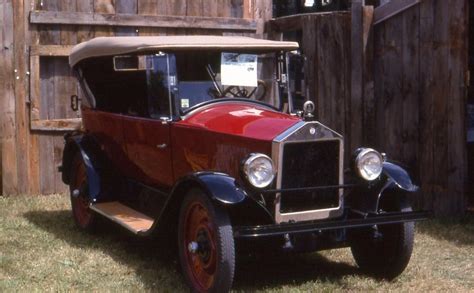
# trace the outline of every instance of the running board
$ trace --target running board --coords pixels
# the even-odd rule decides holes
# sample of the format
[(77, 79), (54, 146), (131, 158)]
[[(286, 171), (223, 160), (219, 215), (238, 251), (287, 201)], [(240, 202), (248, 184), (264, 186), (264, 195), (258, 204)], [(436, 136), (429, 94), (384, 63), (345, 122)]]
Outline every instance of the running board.
[(113, 202), (96, 203), (89, 206), (92, 210), (117, 223), (129, 230), (135, 234), (146, 233), (152, 226), (155, 221), (151, 218), (123, 204), (115, 201)]

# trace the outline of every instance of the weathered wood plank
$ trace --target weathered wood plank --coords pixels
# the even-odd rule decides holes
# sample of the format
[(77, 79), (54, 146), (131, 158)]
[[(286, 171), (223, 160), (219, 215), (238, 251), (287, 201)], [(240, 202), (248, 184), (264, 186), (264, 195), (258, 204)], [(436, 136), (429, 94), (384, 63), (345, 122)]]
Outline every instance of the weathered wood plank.
[(158, 15), (158, 2), (155, 0), (138, 0), (137, 5), (137, 13), (141, 15)]
[[(40, 177), (39, 154), (39, 135), (29, 132), (28, 150), (29, 154), (28, 179), (28, 194), (40, 194)], [(29, 112), (30, 110), (29, 120), (27, 124), (29, 129), (32, 117), (31, 113), (33, 112), (39, 115), (39, 109), (35, 107), (31, 101), (31, 92), (34, 91), (39, 92), (39, 57), (32, 57), (35, 59), (33, 63), (38, 69), (36, 72), (36, 82), (32, 88), (32, 60), (26, 55), (25, 60), (30, 60), (29, 91), (28, 93), (29, 97)], [(26, 45), (37, 45), (39, 42), (39, 33), (36, 25), (30, 25), (27, 17), (24, 18), (27, 43)], [(25, 0), (25, 7), (28, 7), (28, 11), (26, 11), (26, 15), (29, 15), (29, 12), (35, 10), (36, 1), (32, 0)], [(36, 106), (39, 105), (37, 102)]]
[(450, 3), (448, 17), (449, 39), (448, 76), (450, 80), (449, 87), (447, 91), (450, 95), (447, 112), (448, 113), (447, 124), (448, 129), (447, 146), (448, 159), (447, 174), (448, 179), (447, 186), (448, 191), (446, 201), (449, 204), (447, 213), (461, 215), (465, 212), (465, 198), (467, 171), (467, 156), (465, 118), (467, 99), (467, 79), (465, 75), (468, 70), (468, 44), (467, 40), (468, 36), (468, 5), (467, 0), (460, 0)]
[(41, 11), (34, 11), (30, 13), (30, 22), (36, 24), (56, 24), (79, 25), (110, 26), (154, 27), (177, 28), (194, 28), (215, 29), (228, 30), (251, 31), (255, 31), (257, 27), (254, 20), (234, 18), (192, 17), (194, 16), (156, 16), (144, 15), (122, 14), (89, 13), (71, 12)]
[[(243, 9), (244, 1), (242, 0), (231, 0), (228, 6), (227, 6), (230, 11), (230, 16), (236, 18), (243, 18)], [(271, 19), (271, 16), (270, 17)]]
[(63, 193), (67, 191), (67, 187), (62, 181), (62, 174), (59, 172), (58, 167), (62, 165), (62, 154), (64, 146), (64, 139), (62, 134), (60, 133), (56, 134), (52, 136), (53, 142), (53, 153), (54, 161), (53, 165), (54, 175), (54, 193)]
[(28, 68), (27, 59), (28, 61), (28, 55), (26, 43), (26, 34), (27, 30), (25, 20), (27, 13), (25, 10), (25, 4), (24, 0), (15, 0), (13, 4), (14, 40), (13, 44), (14, 48), (14, 67), (16, 71), (15, 77), (14, 88), (15, 101), (16, 131), (17, 164), (18, 168), (18, 192), (25, 194), (28, 190), (28, 183), (29, 151), (28, 147), (29, 133), (27, 110)]
[(186, 15), (187, 5), (188, 0), (177, 0), (173, 1), (165, 0), (157, 0), (158, 4), (158, 15), (179, 16), (184, 16)]
[(42, 120), (38, 120), (32, 121), (31, 129), (35, 131), (45, 131), (49, 132), (53, 131), (57, 131), (61, 132), (78, 130), (81, 128), (82, 122), (82, 118), (71, 118), (67, 119), (56, 119)]
[(434, 89), (434, 64), (433, 60), (434, 56), (434, 47), (433, 38), (435, 30), (434, 12), (434, 8), (432, 4), (425, 1), (420, 4), (420, 90), (420, 109), (424, 110), (419, 112), (420, 118), (420, 122), (419, 126), (420, 130), (419, 145), (420, 145), (419, 162), (419, 168), (420, 180), (422, 191), (422, 206), (426, 209), (433, 209), (435, 199), (433, 195), (434, 187), (434, 152), (433, 154), (434, 135), (433, 118), (435, 114), (432, 93)]
[[(46, 24), (42, 25), (37, 25), (37, 29), (39, 32), (40, 36), (39, 40), (39, 44), (45, 44), (43, 45), (51, 44), (55, 44), (55, 45), (59, 44), (60, 36), (60, 26), (53, 24)], [(59, 0), (52, 0), (50, 1), (45, 1), (41, 7), (45, 11), (54, 12), (59, 10)], [(30, 15), (34, 12), (31, 10)]]
[(418, 158), (419, 118), (419, 90), (420, 86), (419, 73), (420, 58), (419, 51), (419, 22), (420, 18), (419, 6), (415, 6), (401, 14), (401, 22), (403, 40), (401, 45), (402, 53), (401, 65), (403, 72), (401, 78), (402, 88), (400, 94), (401, 112), (402, 122), (401, 145), (403, 156), (402, 160), (412, 171), (412, 175), (419, 179), (419, 171), (417, 167)]
[[(55, 57), (53, 62), (55, 67), (54, 86), (54, 93), (52, 98), (54, 99), (54, 118), (59, 119), (63, 118), (76, 117), (76, 113), (71, 110), (69, 104), (69, 96), (73, 94), (77, 94), (75, 82), (77, 82), (70, 78), (70, 70), (67, 57)], [(54, 189), (56, 193), (64, 190), (64, 184), (62, 181), (61, 175), (56, 168), (62, 163), (62, 152), (64, 145), (64, 141), (59, 137), (55, 137), (53, 140), (53, 153), (54, 161), (52, 162), (54, 170)], [(77, 41), (77, 27), (73, 26), (61, 26), (60, 45), (74, 45)], [(61, 0), (59, 7), (61, 11), (74, 12), (76, 11), (76, 0)]]
[[(61, 26), (60, 39), (60, 44), (65, 45), (72, 45), (76, 44), (77, 40), (77, 27), (69, 26), (63, 26), (62, 28)], [(69, 12), (75, 12), (77, 8), (76, 4), (76, 0), (61, 0), (59, 3), (59, 9), (60, 11)]]
[(4, 0), (2, 4), (2, 21), (3, 29), (2, 34), (1, 58), (0, 60), (2, 65), (0, 69), (2, 84), (2, 93), (0, 96), (0, 114), (1, 127), (0, 136), (2, 139), (2, 168), (3, 194), (18, 194), (18, 186), (16, 136), (15, 98), (14, 93), (14, 81), (15, 77), (14, 62), (14, 39), (13, 16), (13, 6), (11, 0)]
[(70, 53), (73, 47), (73, 45), (33, 45), (35, 46), (30, 46), (30, 56), (60, 56), (64, 57), (69, 56)]
[(363, 25), (364, 29), (363, 44), (363, 115), (363, 127), (362, 131), (363, 135), (362, 141), (363, 145), (371, 146), (375, 146), (376, 142), (375, 109), (374, 74), (374, 35), (373, 18), (374, 6), (363, 6)]
[[(93, 38), (94, 36), (94, 31), (93, 27), (89, 26), (78, 26), (77, 29), (77, 43), (80, 43), (88, 40)], [(89, 13), (93, 13), (94, 11), (94, 0), (76, 0), (76, 11), (78, 12)]]
[(243, 5), (243, 18), (249, 19), (253, 19), (255, 17), (254, 14), (255, 0), (244, 0)]
[(401, 13), (417, 4), (421, 2), (421, 0), (397, 0), (395, 1), (391, 1), (376, 8), (374, 12), (374, 25), (381, 23), (394, 16)]
[(265, 23), (272, 18), (272, 14), (273, 10), (272, 0), (258, 0), (260, 1), (256, 1), (256, 7), (255, 12), (257, 25), (256, 34), (255, 36), (259, 38), (263, 38), (265, 37), (264, 33), (265, 29)]
[[(203, 0), (194, 0), (190, 1), (187, 1), (186, 12), (186, 16), (204, 16), (206, 12), (204, 11)], [(208, 4), (210, 4), (211, 3), (215, 5), (217, 3), (212, 3), (215, 1), (209, 2), (208, 0)]]
[[(40, 58), (40, 99), (40, 119), (54, 119), (54, 97), (54, 83), (55, 67), (52, 58)], [(40, 188), (41, 194), (50, 194), (55, 192), (55, 174), (56, 170), (54, 168), (54, 144), (53, 137), (49, 135), (40, 135), (39, 140), (39, 156), (40, 154), (39, 160), (41, 173), (40, 180)], [(31, 124), (35, 123), (33, 120)]]
[(362, 130), (363, 116), (363, 112), (362, 108), (363, 104), (363, 86), (364, 50), (363, 45), (364, 45), (363, 6), (363, 0), (353, 0), (351, 6), (351, 85), (351, 95), (348, 119), (350, 120), (350, 129), (347, 136), (350, 142), (350, 149), (353, 150), (361, 145), (363, 135)]
[[(40, 58), (40, 96), (38, 97), (40, 101), (40, 119), (55, 119), (55, 89), (54, 85), (55, 81), (55, 72), (56, 68), (54, 58)], [(40, 181), (40, 190), (42, 194), (50, 194), (56, 192), (56, 173), (54, 159), (54, 138), (49, 135), (39, 135), (39, 164), (41, 172)], [(61, 27), (56, 24), (44, 26), (45, 30), (40, 26), (40, 44), (44, 45), (46, 44), (57, 45), (61, 45)], [(47, 1), (43, 7), (44, 9), (52, 12), (60, 10), (60, 0)]]
[[(4, 110), (0, 109), (0, 195), (3, 195), (3, 178), (2, 174), (3, 170), (2, 157), (3, 149), (2, 145), (3, 137), (3, 111)], [(3, 31), (2, 31), (4, 27), (3, 26), (1, 31), (0, 29), (0, 47), (1, 45), (0, 54), (0, 64), (4, 64), (5, 62), (3, 50), (4, 52), (5, 48), (3, 46)], [(0, 108), (2, 108), (3, 104), (4, 92), (4, 87), (0, 85)], [(5, 74), (3, 66), (0, 66), (0, 79), (4, 81), (5, 75)], [(4, 2), (4, 0), (0, 3), (0, 16), (3, 20)]]
[(448, 155), (448, 132), (448, 97), (450, 97), (449, 87), (450, 79), (447, 69), (449, 65), (449, 37), (450, 33), (449, 20), (449, 13), (451, 4), (446, 1), (437, 1), (432, 4), (434, 8), (433, 15), (434, 22), (432, 43), (433, 57), (431, 61), (433, 64), (433, 83), (431, 95), (433, 96), (433, 116), (431, 118), (433, 122), (433, 166), (434, 170), (433, 187), (433, 197), (435, 210), (438, 214), (447, 211), (450, 204), (449, 202), (452, 195), (448, 192), (448, 171), (447, 167)]
[[(116, 13), (119, 14), (127, 14), (136, 15), (138, 10), (138, 5), (137, 0), (115, 0), (115, 5)], [(137, 35), (138, 31), (133, 27), (117, 27), (115, 30), (117, 36), (130, 36)]]
[[(115, 14), (115, 9), (113, 0), (94, 0), (94, 11), (92, 12), (96, 13)], [(96, 37), (109, 36), (113, 36), (114, 34), (114, 28), (110, 26), (101, 26), (99, 27), (95, 26), (94, 29), (94, 36)], [(87, 15), (92, 15), (89, 13), (87, 13)], [(94, 24), (88, 23), (86, 23), (92, 25)], [(30, 16), (30, 21), (31, 19), (31, 14)]]
[[(137, 9), (139, 15), (158, 15), (159, 7), (158, 2), (155, 0), (138, 0), (138, 5)], [(154, 28), (140, 27), (142, 28), (137, 28), (139, 36), (143, 36), (162, 35), (166, 34), (166, 29), (162, 28)]]
[(385, 143), (385, 135), (384, 130), (385, 126), (384, 113), (384, 106), (383, 101), (385, 80), (382, 78), (384, 70), (384, 58), (385, 50), (384, 46), (385, 42), (385, 25), (381, 25), (374, 28), (374, 64), (373, 68), (374, 72), (374, 87), (375, 113), (374, 117), (375, 121), (373, 135), (376, 137), (374, 146), (380, 151), (384, 151)]
[(397, 15), (385, 23), (385, 52), (384, 73), (383, 71), (384, 85), (383, 102), (385, 121), (385, 128), (383, 133), (385, 146), (384, 149), (392, 160), (403, 161), (402, 134), (403, 121), (402, 108), (402, 101), (403, 97), (402, 88), (403, 72), (401, 64), (402, 56), (402, 46), (403, 42), (402, 27), (399, 25), (402, 20), (402, 15)]

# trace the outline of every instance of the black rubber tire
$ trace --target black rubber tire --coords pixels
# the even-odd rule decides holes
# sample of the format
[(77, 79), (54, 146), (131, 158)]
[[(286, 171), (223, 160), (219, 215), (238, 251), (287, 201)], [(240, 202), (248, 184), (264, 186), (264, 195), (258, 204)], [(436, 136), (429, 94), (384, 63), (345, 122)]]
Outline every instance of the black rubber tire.
[[(187, 284), (193, 292), (226, 292), (230, 291), (233, 282), (235, 267), (235, 250), (232, 226), (226, 210), (222, 207), (213, 203), (200, 189), (191, 189), (186, 195), (180, 209), (178, 232), (178, 242), (180, 265)], [(190, 268), (186, 251), (188, 244), (185, 239), (185, 219), (189, 207), (195, 203), (199, 203), (206, 209), (211, 220), (210, 222), (215, 232), (215, 243), (217, 259), (215, 273), (212, 284), (208, 289), (204, 290), (196, 285), (196, 281)]]
[[(398, 224), (380, 225), (378, 228), (381, 237), (375, 240), (373, 236), (373, 228), (360, 230), (355, 233), (352, 238), (351, 248), (353, 256), (358, 266), (366, 273), (376, 277), (390, 280), (396, 278), (404, 271), (408, 264), (412, 253), (414, 241), (414, 222), (407, 222)], [(403, 199), (397, 201), (392, 199), (386, 206), (386, 211), (400, 211), (407, 212), (412, 211), (411, 206)]]
[[(70, 172), (71, 172), (69, 188), (70, 190), (70, 196), (73, 219), (77, 227), (82, 230), (89, 232), (95, 232), (97, 227), (98, 217), (88, 206), (90, 203), (90, 198), (88, 192), (88, 183), (85, 165), (79, 152), (74, 157), (72, 163)], [(80, 190), (80, 194), (77, 198), (73, 196), (73, 191), (76, 189)]]

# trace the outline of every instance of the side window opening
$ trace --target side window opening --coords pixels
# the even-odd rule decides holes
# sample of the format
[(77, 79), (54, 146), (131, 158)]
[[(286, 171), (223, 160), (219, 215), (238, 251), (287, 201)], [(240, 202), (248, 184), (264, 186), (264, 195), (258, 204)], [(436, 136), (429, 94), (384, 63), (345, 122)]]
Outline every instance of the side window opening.
[(94, 96), (97, 110), (134, 116), (147, 117), (148, 115), (147, 107), (146, 76), (146, 71), (143, 70), (137, 71), (132, 70), (128, 71), (119, 71), (115, 70), (114, 65), (113, 58), (109, 57), (100, 57), (87, 60), (81, 65), (81, 69), (85, 78), (87, 85)]

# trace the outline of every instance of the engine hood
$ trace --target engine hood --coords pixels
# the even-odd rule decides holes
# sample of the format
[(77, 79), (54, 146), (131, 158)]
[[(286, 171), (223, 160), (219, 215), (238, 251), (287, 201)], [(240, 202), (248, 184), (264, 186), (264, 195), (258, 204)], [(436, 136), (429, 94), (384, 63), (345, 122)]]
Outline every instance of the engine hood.
[(225, 102), (220, 102), (204, 106), (190, 113), (179, 123), (186, 126), (204, 128), (210, 131), (241, 136), (263, 140), (272, 140), (278, 135), (301, 120), (300, 118), (275, 111), (268, 107), (249, 102), (238, 102), (229, 101)]

